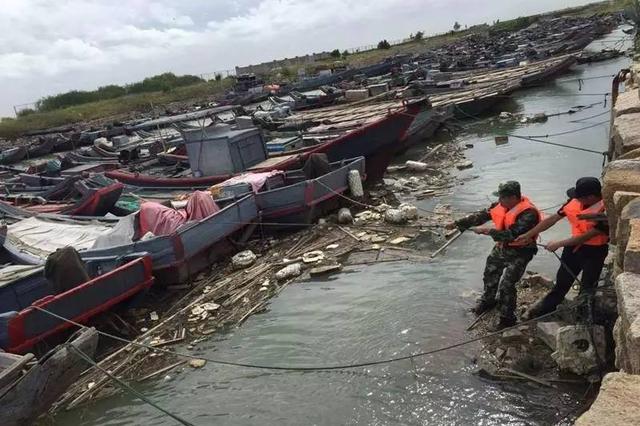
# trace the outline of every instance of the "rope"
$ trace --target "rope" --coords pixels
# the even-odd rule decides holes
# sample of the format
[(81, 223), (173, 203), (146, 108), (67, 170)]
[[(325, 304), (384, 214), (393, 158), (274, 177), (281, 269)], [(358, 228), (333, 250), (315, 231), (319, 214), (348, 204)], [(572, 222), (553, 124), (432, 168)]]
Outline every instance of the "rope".
[(611, 112), (610, 111), (606, 111), (590, 116), (581, 119), (569, 121), (572, 123), (578, 123), (586, 121), (590, 119), (599, 117), (605, 115), (611, 114)]
[(605, 156), (608, 155), (606, 151), (602, 152), (585, 148), (562, 144), (542, 140), (529, 137), (510, 134), (507, 134), (507, 136), (530, 141), (556, 146), (580, 151), (592, 153)]
[(74, 345), (68, 344), (69, 348), (76, 352), (78, 356), (90, 365), (97, 369), (113, 381), (120, 387), (156, 409), (175, 420), (179, 423), (186, 426), (194, 426), (193, 424), (163, 408), (126, 383), (103, 368), (85, 353)]
[[(205, 360), (214, 364), (255, 369), (283, 371), (298, 372), (344, 370), (349, 369), (374, 366), (398, 362), (426, 356), (450, 350), (489, 338), (501, 335), (505, 332), (530, 323), (537, 322), (543, 319), (551, 316), (565, 309), (570, 310), (575, 308), (580, 304), (576, 302), (564, 308), (557, 308), (553, 311), (543, 315), (527, 320), (506, 328), (477, 337), (465, 340), (452, 344), (438, 348), (408, 355), (372, 361), (366, 361), (350, 364), (344, 364), (321, 366), (302, 366), (298, 367), (256, 364), (222, 360), (218, 359), (210, 358), (164, 349), (125, 339), (106, 332), (96, 331), (103, 336), (127, 344), (157, 352), (184, 358)], [(45, 313), (53, 317), (83, 329), (89, 328), (79, 323), (49, 311), (39, 306), (34, 305), (32, 308)]]
[(610, 120), (603, 121), (580, 128), (562, 132), (552, 134), (538, 135), (518, 135), (506, 134), (509, 136), (518, 137), (516, 136), (531, 138), (545, 138), (565, 135), (574, 133), (578, 132), (599, 126), (610, 123)]

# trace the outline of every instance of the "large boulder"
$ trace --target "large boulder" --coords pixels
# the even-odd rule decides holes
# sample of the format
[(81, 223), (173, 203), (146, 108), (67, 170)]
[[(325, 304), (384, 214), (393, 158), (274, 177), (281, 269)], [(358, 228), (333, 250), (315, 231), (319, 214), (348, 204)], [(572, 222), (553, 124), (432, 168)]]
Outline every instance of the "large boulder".
[(613, 150), (613, 157), (614, 159), (626, 153), (635, 149), (640, 148), (640, 113), (630, 113), (616, 117), (613, 123), (611, 135), (611, 147)]
[(610, 224), (610, 229), (611, 243), (616, 244), (617, 239), (616, 230), (619, 218), (620, 218), (622, 211), (627, 204), (640, 196), (640, 192), (620, 191), (616, 191), (613, 196), (613, 206), (607, 206), (607, 213)]
[(597, 325), (592, 326), (580, 325), (568, 325), (558, 329), (556, 337), (556, 351), (551, 355), (561, 370), (570, 371), (579, 375), (587, 375), (595, 371), (599, 368), (606, 358), (606, 343), (604, 331), (604, 327)]
[(588, 411), (582, 414), (575, 422), (575, 426), (593, 426), (614, 425), (618, 426), (637, 425), (639, 420), (640, 402), (638, 395), (640, 395), (640, 376), (627, 374), (618, 372), (614, 372), (606, 375), (603, 379), (598, 396)]
[(613, 116), (618, 117), (625, 114), (640, 113), (640, 98), (638, 89), (634, 89), (632, 90), (628, 90), (618, 95), (615, 105), (613, 107)]
[(614, 327), (614, 333), (616, 362), (616, 366), (625, 372), (636, 374), (640, 374), (640, 275), (632, 273), (621, 273), (616, 279), (615, 284), (618, 303), (618, 318)]
[(624, 255), (631, 231), (630, 222), (632, 220), (640, 219), (640, 199), (636, 199), (629, 202), (622, 210), (616, 224), (616, 238), (615, 236), (616, 244), (616, 252), (620, 255), (617, 255), (615, 264), (616, 270), (621, 271), (624, 269)]
[(623, 272), (630, 272), (640, 274), (640, 219), (630, 219), (629, 224), (629, 233), (625, 249), (618, 252), (618, 256), (624, 256), (623, 265)]

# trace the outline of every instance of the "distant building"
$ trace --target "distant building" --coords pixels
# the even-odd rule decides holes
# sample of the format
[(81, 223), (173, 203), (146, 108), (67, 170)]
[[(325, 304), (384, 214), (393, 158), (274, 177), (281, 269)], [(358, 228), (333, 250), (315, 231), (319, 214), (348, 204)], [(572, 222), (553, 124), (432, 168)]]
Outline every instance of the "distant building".
[(317, 61), (325, 60), (332, 57), (331, 56), (330, 52), (323, 52), (310, 55), (298, 56), (291, 58), (287, 58), (279, 60), (275, 60), (258, 64), (245, 66), (235, 66), (236, 75), (248, 74), (263, 75), (269, 75), (273, 69), (293, 66), (300, 67), (313, 64)]

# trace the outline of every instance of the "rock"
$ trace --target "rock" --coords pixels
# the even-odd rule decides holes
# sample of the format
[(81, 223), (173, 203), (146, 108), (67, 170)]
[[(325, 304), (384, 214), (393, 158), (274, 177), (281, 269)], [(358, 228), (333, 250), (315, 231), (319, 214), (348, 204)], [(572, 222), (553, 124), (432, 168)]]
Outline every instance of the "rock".
[(390, 241), (390, 244), (397, 245), (410, 240), (410, 238), (402, 236), (400, 237), (398, 237)]
[(338, 264), (331, 264), (333, 265), (328, 265), (316, 267), (312, 268), (309, 272), (311, 276), (313, 276), (326, 275), (334, 272), (338, 272), (342, 269), (342, 265)]
[(257, 257), (251, 250), (246, 250), (241, 252), (240, 252), (233, 256), (231, 260), (232, 260), (232, 264), (235, 269), (241, 269), (246, 268), (252, 265), (256, 261)]
[(338, 223), (343, 224), (351, 224), (353, 221), (353, 217), (349, 208), (343, 207), (345, 208), (341, 208), (338, 212), (337, 219), (338, 217)]
[(474, 144), (470, 143), (466, 143), (465, 146), (468, 149), (474, 148)]
[(635, 149), (640, 148), (640, 113), (629, 113), (615, 118), (612, 128), (612, 133), (610, 145), (613, 150), (613, 158), (616, 158), (626, 153)]
[(499, 347), (495, 350), (494, 354), (498, 360), (501, 360), (504, 356), (506, 352), (505, 350)]
[(640, 374), (640, 290), (640, 275), (626, 272), (616, 276), (615, 284), (618, 303), (618, 318), (615, 324), (613, 333), (615, 342), (616, 366), (625, 372), (635, 374)]
[(423, 162), (409, 160), (405, 162), (406, 168), (406, 169), (412, 171), (420, 172), (424, 171), (428, 169), (428, 164)]
[[(640, 193), (640, 161), (632, 160), (614, 160), (605, 167), (603, 179), (603, 196), (606, 206), (608, 212), (615, 212), (614, 194), (619, 191), (636, 192)], [(616, 227), (614, 220), (610, 220), (610, 226)], [(626, 208), (634, 201), (630, 201), (625, 208)], [(640, 215), (636, 217), (640, 218)]]
[(551, 355), (561, 370), (570, 371), (579, 375), (587, 375), (592, 372), (597, 370), (600, 362), (606, 359), (606, 345), (605, 341), (604, 328), (598, 325), (593, 326), (591, 331), (589, 326), (582, 325), (570, 325), (559, 328), (556, 341), (556, 351)]
[(516, 329), (512, 329), (506, 331), (502, 333), (501, 338), (502, 341), (506, 343), (513, 343), (525, 340), (526, 338), (522, 332)]
[(627, 90), (619, 94), (615, 103), (612, 108), (614, 117), (618, 117), (625, 114), (640, 113), (640, 103), (639, 92), (638, 88), (633, 90)]
[(527, 276), (522, 279), (522, 283), (535, 287), (537, 286), (547, 288), (549, 289), (553, 287), (553, 281), (550, 279), (540, 274), (534, 274)]
[(206, 360), (200, 359), (192, 359), (189, 361), (189, 365), (193, 368), (195, 368), (195, 369), (204, 367), (206, 363)]
[(547, 121), (548, 119), (547, 115), (544, 113), (537, 113), (528, 119), (529, 122), (534, 123), (543, 123)]
[(512, 118), (515, 116), (511, 113), (506, 111), (504, 111), (499, 114), (499, 119), (503, 120), (507, 120)]
[(617, 244), (617, 229), (618, 221), (622, 213), (622, 211), (627, 204), (640, 196), (640, 192), (620, 191), (616, 191), (613, 195), (613, 205), (607, 206), (607, 213), (609, 218), (611, 242), (613, 244)]
[(638, 425), (638, 414), (640, 411), (640, 400), (637, 395), (640, 395), (640, 376), (627, 374), (620, 372), (614, 372), (608, 374), (604, 377), (597, 397), (591, 406), (589, 410), (584, 413), (576, 420), (575, 425), (580, 426), (625, 425)]
[(597, 318), (602, 318), (613, 321), (618, 317), (617, 304), (617, 298), (616, 293), (607, 288), (607, 289), (597, 289), (594, 296), (594, 313)]
[(285, 280), (294, 277), (299, 276), (302, 272), (302, 263), (293, 263), (279, 270), (275, 275), (276, 279), (279, 281)]
[(555, 351), (556, 347), (558, 330), (564, 325), (558, 322), (537, 322), (536, 326), (537, 336), (550, 348)]
[[(634, 199), (627, 204), (622, 210), (619, 219), (617, 220), (616, 235), (617, 250), (620, 254), (625, 252), (630, 233), (630, 220), (635, 219), (640, 219), (640, 199)], [(624, 266), (624, 255), (616, 256), (615, 263), (615, 267), (621, 271)]]
[(628, 240), (626, 246), (621, 254), (624, 256), (623, 263), (623, 268), (624, 272), (640, 273), (640, 219), (630, 219), (629, 224), (629, 231)]
[(457, 163), (456, 164), (456, 168), (460, 170), (468, 169), (473, 167), (473, 163), (472, 162), (468, 160), (464, 160)]

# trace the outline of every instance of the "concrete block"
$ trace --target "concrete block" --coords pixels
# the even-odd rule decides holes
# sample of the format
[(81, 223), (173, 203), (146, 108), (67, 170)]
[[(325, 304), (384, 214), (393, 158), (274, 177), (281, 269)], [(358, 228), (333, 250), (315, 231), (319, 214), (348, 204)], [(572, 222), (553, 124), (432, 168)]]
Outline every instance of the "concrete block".
[(606, 342), (605, 338), (604, 327), (597, 325), (591, 327), (584, 325), (570, 325), (559, 328), (556, 341), (556, 351), (551, 355), (561, 370), (570, 371), (579, 375), (587, 375), (599, 368), (599, 363), (606, 359)]
[(640, 113), (640, 98), (639, 94), (640, 92), (637, 88), (632, 90), (628, 90), (618, 95), (615, 105), (613, 107), (613, 116), (618, 117), (625, 114), (636, 113)]
[(630, 272), (640, 274), (640, 219), (629, 219), (629, 232), (626, 246), (623, 251), (618, 251), (619, 255), (624, 255), (623, 268), (623, 272)]
[(537, 332), (537, 336), (548, 346), (555, 351), (556, 349), (557, 335), (558, 331), (564, 324), (557, 322), (538, 322), (536, 330)]
[(596, 399), (589, 409), (578, 418), (575, 423), (576, 426), (591, 426), (614, 425), (618, 426), (637, 425), (639, 421), (640, 403), (640, 376), (626, 374), (619, 372), (614, 372), (606, 375), (603, 379), (599, 393)]
[(613, 123), (611, 135), (612, 140), (613, 154), (614, 159), (634, 149), (640, 148), (640, 113), (630, 113), (616, 117)]
[(640, 219), (640, 198), (629, 202), (622, 210), (620, 216), (617, 221), (616, 228), (616, 253), (620, 253), (620, 255), (616, 255), (615, 266), (619, 271), (623, 271), (624, 261), (624, 253), (628, 242), (630, 231), (630, 220), (635, 219)]
[(616, 279), (615, 285), (618, 304), (618, 319), (614, 327), (614, 337), (616, 349), (616, 366), (623, 371), (634, 374), (640, 374), (640, 275), (632, 273), (622, 273)]
[(616, 232), (617, 224), (623, 209), (631, 201), (639, 197), (640, 197), (640, 192), (620, 191), (616, 191), (613, 196), (613, 202), (611, 206), (607, 206), (607, 212), (611, 226), (610, 227), (611, 243), (616, 244), (617, 239)]

